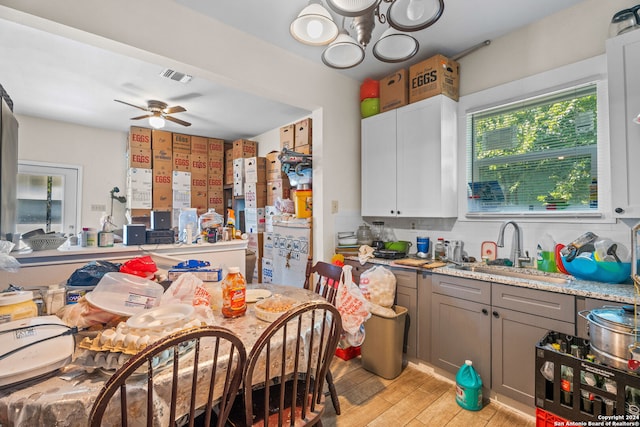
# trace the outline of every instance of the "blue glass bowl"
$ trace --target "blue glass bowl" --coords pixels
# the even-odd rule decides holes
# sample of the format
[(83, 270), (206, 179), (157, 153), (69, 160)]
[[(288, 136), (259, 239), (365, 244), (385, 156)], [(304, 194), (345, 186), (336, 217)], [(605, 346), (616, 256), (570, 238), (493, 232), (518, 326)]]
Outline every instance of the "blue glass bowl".
[(579, 279), (610, 283), (623, 283), (630, 280), (631, 270), (631, 262), (625, 262), (620, 263), (616, 262), (595, 261), (592, 254), (588, 257), (582, 254), (569, 262), (562, 255), (562, 262), (564, 267), (570, 274)]

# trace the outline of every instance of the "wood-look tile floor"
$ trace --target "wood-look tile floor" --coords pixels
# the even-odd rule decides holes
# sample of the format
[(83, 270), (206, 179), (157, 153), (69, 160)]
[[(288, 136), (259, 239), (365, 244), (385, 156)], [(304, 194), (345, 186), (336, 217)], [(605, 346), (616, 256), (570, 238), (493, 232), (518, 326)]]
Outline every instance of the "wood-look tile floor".
[(535, 427), (535, 419), (496, 403), (492, 402), (479, 411), (468, 411), (460, 407), (455, 401), (455, 385), (449, 382), (411, 365), (407, 366), (397, 378), (388, 380), (362, 369), (359, 357), (346, 361), (335, 356), (332, 366), (332, 371), (341, 406), (341, 415), (337, 416), (328, 395), (326, 411), (322, 419), (323, 427), (374, 427), (421, 426), (474, 427), (478, 426), (497, 427)]

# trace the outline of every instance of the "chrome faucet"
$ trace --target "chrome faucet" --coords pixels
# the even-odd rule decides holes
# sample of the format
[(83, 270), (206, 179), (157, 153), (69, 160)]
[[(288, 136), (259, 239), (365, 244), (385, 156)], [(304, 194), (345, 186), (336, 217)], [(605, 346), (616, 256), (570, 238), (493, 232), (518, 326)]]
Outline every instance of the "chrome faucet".
[(526, 256), (522, 256), (523, 249), (522, 248), (522, 243), (521, 230), (515, 221), (507, 221), (502, 224), (500, 228), (497, 243), (497, 247), (504, 247), (504, 233), (506, 228), (509, 224), (513, 225), (514, 231), (513, 245), (511, 249), (511, 259), (514, 266), (519, 268), (523, 266), (522, 263), (532, 261), (527, 252)]

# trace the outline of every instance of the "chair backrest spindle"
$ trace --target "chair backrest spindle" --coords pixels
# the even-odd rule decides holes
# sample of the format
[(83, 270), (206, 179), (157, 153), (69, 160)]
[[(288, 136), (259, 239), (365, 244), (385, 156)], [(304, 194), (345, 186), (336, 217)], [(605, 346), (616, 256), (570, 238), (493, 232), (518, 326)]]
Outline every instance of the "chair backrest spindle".
[[(120, 417), (121, 426), (128, 426), (128, 417), (139, 418), (146, 415), (146, 426), (152, 426), (162, 411), (155, 411), (154, 396), (165, 399), (167, 396), (156, 395), (157, 389), (170, 389), (169, 422), (173, 424), (187, 416), (189, 421), (189, 426), (193, 426), (197, 413), (204, 407), (205, 425), (210, 425), (214, 404), (217, 404), (217, 426), (222, 427), (226, 422), (233, 403), (240, 386), (247, 358), (246, 350), (240, 338), (228, 329), (214, 326), (203, 326), (176, 332), (152, 344), (133, 356), (112, 375), (98, 395), (91, 410), (89, 423), (90, 427), (99, 427), (116, 392), (120, 390)], [(146, 406), (146, 413), (129, 413), (127, 380), (134, 374), (140, 375), (141, 371), (146, 373)], [(189, 401), (181, 402), (178, 406), (179, 390), (190, 391)], [(226, 371), (224, 384), (216, 384), (220, 368)], [(198, 390), (205, 386), (209, 387), (205, 399), (199, 398)], [(166, 354), (171, 355), (165, 364), (157, 362)], [(212, 343), (205, 352), (203, 342)], [(186, 406), (188, 414), (177, 413)], [(212, 370), (208, 377), (203, 376), (205, 370)], [(171, 375), (165, 375), (165, 370), (172, 369)], [(129, 399), (134, 399), (137, 394), (130, 394)], [(191, 363), (192, 369), (183, 369)], [(223, 343), (225, 351), (219, 351)], [(226, 363), (222, 357), (227, 357)], [(136, 382), (138, 388), (140, 383)]]

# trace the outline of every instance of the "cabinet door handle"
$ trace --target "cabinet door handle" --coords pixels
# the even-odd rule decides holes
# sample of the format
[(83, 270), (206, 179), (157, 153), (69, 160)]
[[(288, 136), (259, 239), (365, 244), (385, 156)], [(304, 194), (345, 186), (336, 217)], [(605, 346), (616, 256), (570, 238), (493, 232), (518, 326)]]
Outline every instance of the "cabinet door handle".
[(397, 214), (399, 215), (402, 213), (399, 211), (397, 211)]
[(494, 318), (499, 318), (500, 316), (498, 312), (497, 311), (493, 311), (492, 313)]
[(394, 210), (391, 210), (390, 213), (393, 214), (394, 214)]
[(484, 315), (488, 315), (488, 311), (485, 307), (484, 309), (483, 307), (482, 312)]
[(620, 214), (624, 213), (624, 209), (619, 207), (617, 207), (616, 209), (615, 207), (615, 212), (619, 214)]

